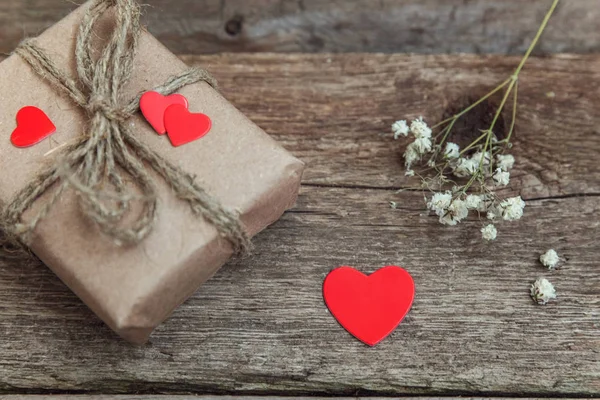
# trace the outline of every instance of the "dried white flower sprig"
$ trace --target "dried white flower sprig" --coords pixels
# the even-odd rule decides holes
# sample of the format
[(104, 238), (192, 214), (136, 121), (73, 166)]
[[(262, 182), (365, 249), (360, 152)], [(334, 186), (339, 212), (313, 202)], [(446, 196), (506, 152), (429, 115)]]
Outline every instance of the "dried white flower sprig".
[[(456, 225), (467, 217), (471, 211), (479, 216), (484, 215), (491, 221), (501, 220), (514, 221), (522, 218), (525, 203), (520, 196), (502, 199), (496, 195), (496, 190), (508, 185), (510, 181), (510, 171), (514, 166), (515, 158), (507, 152), (512, 148), (511, 139), (515, 126), (517, 108), (519, 75), (546, 27), (550, 18), (558, 4), (559, 0), (554, 0), (527, 52), (512, 75), (490, 92), (465, 109), (449, 118), (431, 127), (421, 117), (409, 123), (405, 120), (396, 121), (391, 127), (395, 139), (409, 136), (415, 139), (407, 146), (404, 156), (407, 176), (418, 175), (422, 180), (423, 187), (431, 191), (433, 195), (426, 200), (428, 209), (437, 215), (440, 223), (447, 225)], [(476, 107), (504, 90), (501, 103), (496, 111), (489, 127), (479, 132), (470, 144), (461, 149), (459, 145), (448, 140), (457, 121)], [(505, 108), (512, 97), (512, 107), (510, 127), (505, 139), (499, 140), (494, 132)], [(482, 238), (489, 241), (496, 239), (497, 230), (494, 224), (489, 224), (481, 229)], [(417, 165), (423, 166), (424, 171), (414, 172)]]
[[(471, 211), (479, 216), (485, 215), (491, 221), (499, 220), (512, 221), (519, 220), (523, 215), (525, 203), (520, 196), (502, 199), (496, 195), (496, 188), (508, 185), (510, 178), (510, 170), (516, 161), (512, 155), (501, 153), (510, 147), (510, 140), (501, 141), (490, 139), (491, 128), (480, 136), (474, 143), (461, 150), (457, 144), (449, 142), (438, 142), (439, 134), (434, 139), (432, 135), (433, 131), (422, 118), (412, 121), (410, 127), (406, 121), (398, 121), (393, 126), (395, 137), (412, 135), (415, 139), (408, 146), (404, 155), (407, 170), (406, 174), (411, 176), (415, 174), (413, 166), (426, 158), (428, 168), (436, 172), (433, 177), (422, 177), (422, 185), (433, 193), (427, 200), (427, 208), (438, 216), (440, 223), (453, 226), (466, 219)], [(496, 239), (497, 230), (494, 224), (489, 224), (481, 229), (483, 239), (491, 241)], [(487, 135), (486, 146), (478, 144)], [(440, 150), (445, 143), (444, 152)]]
[(530, 294), (533, 300), (538, 304), (543, 305), (547, 304), (550, 299), (556, 299), (556, 292), (554, 287), (547, 279), (543, 278), (539, 278), (531, 285)]

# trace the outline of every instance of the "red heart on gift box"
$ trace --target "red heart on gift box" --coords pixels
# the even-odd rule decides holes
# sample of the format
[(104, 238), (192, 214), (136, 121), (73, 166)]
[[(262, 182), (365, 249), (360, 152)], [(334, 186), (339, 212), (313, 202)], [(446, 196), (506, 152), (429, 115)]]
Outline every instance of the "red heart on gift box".
[(188, 100), (183, 95), (175, 94), (168, 96), (164, 96), (156, 92), (151, 91), (144, 93), (140, 99), (140, 110), (146, 119), (158, 134), (163, 135), (166, 133), (165, 122), (165, 111), (169, 106), (177, 104), (183, 106), (187, 109), (188, 107)]
[(370, 346), (374, 346), (394, 331), (411, 308), (415, 293), (414, 282), (410, 274), (402, 268), (395, 266), (386, 266), (368, 276), (348, 266), (343, 266), (332, 271), (326, 278), (323, 285), (323, 293), (326, 304), (332, 314), (345, 329), (359, 340)]
[(39, 143), (56, 131), (56, 127), (43, 110), (33, 106), (26, 106), (19, 110), (16, 117), (17, 127), (13, 132), (11, 136), (11, 141), (14, 146), (21, 148), (29, 147)]
[(165, 112), (165, 124), (167, 132), (173, 146), (180, 146), (201, 138), (209, 132), (212, 126), (212, 121), (207, 115), (200, 113), (191, 113), (186, 107), (179, 105), (172, 105), (167, 108)]

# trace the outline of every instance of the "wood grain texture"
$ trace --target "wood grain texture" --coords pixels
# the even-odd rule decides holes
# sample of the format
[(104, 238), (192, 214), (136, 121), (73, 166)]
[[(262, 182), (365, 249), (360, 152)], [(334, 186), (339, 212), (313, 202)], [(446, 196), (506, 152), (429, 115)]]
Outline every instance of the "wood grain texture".
[[(201, 396), (189, 395), (9, 395), (1, 397), (4, 400), (137, 400), (141, 399), (146, 400), (289, 400), (291, 397), (282, 397), (244, 396), (217, 396), (205, 395)], [(496, 397), (490, 398), (476, 397), (403, 397), (403, 400), (490, 400), (515, 400), (515, 398), (508, 398)], [(389, 400), (389, 397), (335, 397), (339, 400), (359, 400), (363, 399), (376, 400)], [(302, 396), (292, 397), (301, 400), (328, 400), (332, 397)], [(534, 400), (526, 398), (518, 398), (522, 400)], [(573, 400), (575, 399), (563, 398), (563, 400)]]
[[(520, 60), (515, 57), (444, 56), (360, 55), (289, 55), (285, 57), (274, 55), (232, 55), (184, 58), (188, 63), (202, 65), (218, 74), (226, 96), (234, 100), (235, 105), (310, 165), (303, 181), (308, 185), (403, 189), (418, 187), (418, 179), (404, 177), (401, 156), (408, 141), (392, 141), (390, 126), (395, 120), (423, 116), (430, 121), (439, 121), (446, 108), (472, 93), (486, 93), (508, 77)], [(519, 91), (520, 101), (517, 130), (514, 154), (519, 159), (512, 180), (526, 199), (587, 194), (600, 194), (600, 171), (595, 162), (599, 150), (600, 120), (600, 57), (560, 55), (555, 57), (530, 60), (522, 74)]]
[[(289, 400), (291, 397), (273, 397), (251, 396), (214, 396), (206, 395), (202, 396), (186, 395), (9, 395), (1, 397), (4, 400), (138, 400), (142, 399), (145, 400)], [(504, 398), (500, 397), (486, 398), (480, 397), (476, 398), (462, 397), (403, 397), (403, 400), (490, 400), (514, 400), (514, 398)], [(359, 400), (363, 399), (376, 400), (389, 400), (389, 397), (335, 397), (339, 400)], [(301, 396), (293, 398), (300, 400), (328, 400), (332, 397)], [(522, 400), (534, 400), (526, 398), (518, 398)], [(575, 399), (563, 398), (563, 400), (573, 400)]]
[[(520, 54), (526, 49), (551, 1), (546, 0), (369, 0), (147, 0), (146, 20), (151, 31), (174, 52), (191, 54), (227, 52), (345, 52), (487, 53)], [(538, 49), (540, 53), (572, 52), (583, 53), (600, 51), (600, 9), (596, 0), (562, 0), (554, 19)], [(24, 35), (36, 34), (65, 16), (73, 7), (73, 2), (65, 0), (0, 0), (0, 51), (11, 52)]]
[[(522, 78), (520, 115), (514, 153), (518, 160), (512, 187), (507, 192), (520, 193), (529, 201), (522, 222), (500, 224), (497, 243), (481, 243), (478, 219), (471, 219), (457, 228), (442, 227), (424, 211), (423, 194), (416, 189), (417, 181), (404, 177), (399, 156), (405, 144), (391, 140), (388, 127), (397, 118), (422, 114), (435, 120), (455, 97), (486, 88), (509, 74), (518, 59), (493, 56), (281, 55), (268, 54), (183, 57), (187, 62), (208, 67), (219, 79), (226, 97), (309, 165), (297, 207), (256, 239), (256, 253), (246, 260), (231, 262), (159, 328), (148, 346), (134, 347), (118, 339), (47, 269), (39, 265), (14, 265), (0, 261), (0, 393), (182, 393), (300, 395), (425, 395), (600, 396), (600, 229), (599, 100), (600, 56), (558, 56), (532, 60)], [(413, 309), (399, 328), (376, 348), (365, 347), (340, 328), (323, 305), (320, 286), (329, 270), (345, 263), (368, 273), (388, 263), (406, 267), (415, 278), (417, 293)], [(530, 282), (544, 275), (556, 285), (559, 299), (544, 307), (536, 306), (527, 295)], [(550, 273), (537, 262), (538, 255), (552, 247), (568, 260), (562, 269)], [(395, 211), (387, 205), (392, 199), (400, 204)]]

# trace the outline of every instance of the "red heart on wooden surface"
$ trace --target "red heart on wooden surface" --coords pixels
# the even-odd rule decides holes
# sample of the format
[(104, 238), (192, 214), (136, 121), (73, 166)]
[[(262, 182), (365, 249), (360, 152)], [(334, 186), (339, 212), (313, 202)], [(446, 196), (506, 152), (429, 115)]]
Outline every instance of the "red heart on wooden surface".
[(188, 100), (183, 95), (175, 94), (168, 96), (164, 96), (156, 92), (151, 91), (144, 93), (140, 99), (140, 108), (142, 113), (146, 119), (159, 135), (163, 135), (166, 133), (165, 122), (165, 111), (169, 106), (177, 104), (183, 106), (187, 109), (188, 107)]
[(29, 147), (39, 143), (56, 131), (56, 127), (43, 110), (33, 106), (26, 106), (19, 110), (16, 117), (17, 127), (13, 132), (11, 136), (11, 141), (14, 146), (21, 148)]
[(374, 346), (394, 331), (411, 308), (415, 293), (414, 282), (410, 274), (402, 268), (395, 266), (386, 266), (368, 276), (350, 267), (344, 266), (332, 271), (326, 278), (323, 285), (323, 293), (325, 302), (331, 313), (346, 330), (361, 341), (370, 346)]
[(167, 108), (165, 112), (165, 124), (168, 135), (174, 147), (177, 147), (186, 144), (203, 137), (211, 130), (212, 125), (212, 121), (207, 115), (200, 113), (190, 113), (187, 108), (181, 105), (172, 105)]

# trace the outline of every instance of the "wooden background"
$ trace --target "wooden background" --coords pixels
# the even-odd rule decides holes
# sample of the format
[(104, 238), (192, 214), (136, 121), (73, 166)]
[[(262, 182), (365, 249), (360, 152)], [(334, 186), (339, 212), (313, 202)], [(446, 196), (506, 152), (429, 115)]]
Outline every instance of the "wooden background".
[[(600, 149), (600, 55), (534, 58), (524, 73), (520, 87), (521, 103), (514, 153), (517, 163), (510, 188), (502, 194), (520, 193), (528, 203), (523, 221), (499, 224), (499, 239), (491, 245), (481, 242), (480, 223), (475, 217), (455, 228), (444, 227), (424, 211), (423, 193), (418, 189), (418, 180), (404, 177), (400, 154), (407, 143), (392, 140), (388, 127), (397, 117), (424, 115), (436, 121), (447, 104), (467, 93), (487, 88), (509, 75), (519, 59), (496, 56), (314, 55), (232, 54), (212, 56), (185, 56), (184, 60), (215, 72), (227, 98), (308, 165), (297, 207), (255, 239), (256, 251), (249, 259), (228, 264), (156, 331), (148, 345), (137, 348), (121, 341), (100, 321), (44, 266), (0, 264), (0, 393), (88, 392), (97, 393), (165, 393), (373, 395), (425, 395), (600, 396), (600, 164), (597, 160)], [(346, 263), (368, 273), (388, 263), (406, 266), (414, 277), (418, 293), (412, 311), (392, 336), (372, 350), (349, 336), (328, 313), (321, 297), (322, 280), (331, 269)], [(527, 295), (530, 282), (545, 275), (557, 286), (559, 300), (544, 307), (536, 306)], [(538, 255), (552, 247), (568, 260), (561, 270), (550, 273), (537, 262)], [(398, 210), (391, 209), (388, 201), (398, 201)]]
[[(550, 4), (551, 0), (145, 0), (149, 30), (177, 54), (196, 54), (226, 52), (351, 52), (484, 53), (520, 54), (527, 48), (529, 40)], [(586, 53), (600, 51), (600, 5), (598, 0), (562, 0), (551, 27), (540, 44), (538, 53), (554, 53), (561, 52)], [(0, 52), (10, 52), (24, 35), (34, 35), (66, 15), (77, 0), (0, 0)]]
[[(600, 140), (600, 0), (564, 0), (540, 48), (540, 53), (587, 53), (576, 55), (555, 54), (531, 60), (522, 75), (518, 128), (514, 151), (518, 163), (506, 195), (519, 194), (528, 201), (525, 216), (521, 222), (499, 224), (499, 239), (493, 244), (482, 243), (479, 232), (481, 222), (474, 217), (457, 228), (442, 227), (425, 212), (418, 180), (404, 177), (401, 156), (406, 143), (392, 140), (388, 129), (395, 119), (423, 115), (432, 121), (467, 94), (488, 89), (509, 75), (519, 59), (502, 55), (424, 55), (455, 52), (515, 54), (523, 51), (550, 0), (272, 1), (148, 0), (147, 18), (154, 33), (189, 64), (203, 65), (217, 76), (227, 98), (308, 165), (297, 207), (256, 239), (256, 253), (249, 259), (228, 264), (158, 329), (147, 346), (135, 347), (121, 341), (42, 265), (16, 265), (0, 260), (0, 394), (19, 394), (23, 400), (50, 393), (159, 394), (454, 396), (549, 396), (600, 397)], [(367, 273), (387, 264), (403, 264), (414, 276), (418, 293), (412, 310), (400, 328), (374, 349), (364, 346), (341, 329), (327, 311), (320, 296), (324, 275), (340, 264), (350, 264)], [(62, 0), (0, 0), (0, 47), (9, 53), (25, 32), (32, 35), (64, 15), (74, 6)], [(544, 307), (535, 306), (528, 296), (528, 284), (539, 276), (547, 276), (556, 286), (559, 299)], [(539, 254), (552, 247), (568, 260), (561, 270), (549, 273), (536, 261)], [(365, 53), (407, 51), (424, 54), (414, 55)], [(245, 52), (241, 54), (197, 55), (224, 51)], [(398, 210), (389, 208), (389, 201), (398, 201)], [(358, 54), (334, 54), (330, 52), (362, 52)]]

